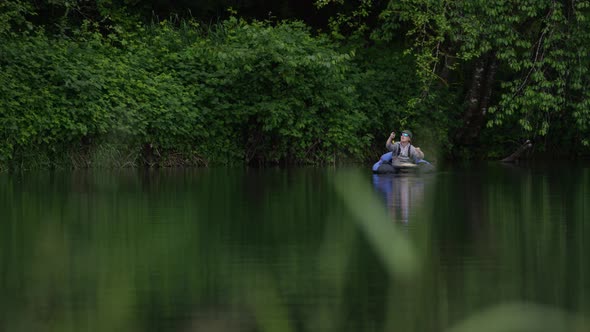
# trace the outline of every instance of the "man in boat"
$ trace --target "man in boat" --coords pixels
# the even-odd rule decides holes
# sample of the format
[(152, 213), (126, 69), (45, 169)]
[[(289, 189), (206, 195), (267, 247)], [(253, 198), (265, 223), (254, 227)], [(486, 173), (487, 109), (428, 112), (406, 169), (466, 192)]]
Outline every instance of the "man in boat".
[(387, 140), (386, 145), (387, 149), (392, 152), (392, 163), (410, 164), (417, 164), (420, 159), (421, 161), (424, 157), (424, 154), (419, 147), (415, 147), (411, 145), (412, 136), (412, 132), (409, 130), (403, 130), (401, 134), (399, 142), (392, 143), (395, 136), (395, 132), (392, 132)]

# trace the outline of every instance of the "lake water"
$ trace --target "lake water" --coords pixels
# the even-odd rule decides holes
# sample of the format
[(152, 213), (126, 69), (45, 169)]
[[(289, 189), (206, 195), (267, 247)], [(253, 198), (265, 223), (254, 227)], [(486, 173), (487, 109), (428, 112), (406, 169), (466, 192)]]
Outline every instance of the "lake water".
[(0, 175), (0, 331), (446, 331), (512, 331), (515, 326), (535, 331), (590, 331), (590, 165), (507, 166), (494, 163), (448, 167), (423, 175), (374, 176), (366, 169), (205, 169), (189, 170), (48, 172)]

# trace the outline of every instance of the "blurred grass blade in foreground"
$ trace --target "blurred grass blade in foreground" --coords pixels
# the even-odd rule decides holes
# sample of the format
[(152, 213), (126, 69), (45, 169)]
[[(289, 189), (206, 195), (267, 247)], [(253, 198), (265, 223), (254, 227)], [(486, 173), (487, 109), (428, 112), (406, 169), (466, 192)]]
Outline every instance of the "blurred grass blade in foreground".
[(369, 181), (357, 171), (352, 170), (337, 171), (334, 182), (336, 191), (344, 201), (354, 220), (366, 234), (367, 238), (382, 261), (390, 275), (406, 279), (414, 275), (418, 268), (418, 260), (414, 249), (407, 238), (396, 228), (388, 216), (384, 207), (375, 196), (369, 185)]
[(558, 309), (534, 304), (522, 303), (513, 303), (496, 306), (492, 308), (472, 315), (456, 326), (448, 330), (448, 332), (470, 332), (474, 331), (483, 332), (511, 332), (516, 331), (529, 332), (557, 332), (590, 331), (587, 325), (581, 318)]

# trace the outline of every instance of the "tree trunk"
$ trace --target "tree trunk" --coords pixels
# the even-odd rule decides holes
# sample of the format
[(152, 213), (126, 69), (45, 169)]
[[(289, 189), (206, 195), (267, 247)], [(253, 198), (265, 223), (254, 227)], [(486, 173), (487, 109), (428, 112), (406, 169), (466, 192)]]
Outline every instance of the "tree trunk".
[(466, 107), (463, 116), (463, 128), (458, 133), (456, 140), (459, 145), (474, 145), (483, 127), (486, 115), (492, 95), (494, 81), (498, 66), (497, 58), (494, 53), (487, 53), (478, 59), (475, 66), (469, 91), (466, 98)]

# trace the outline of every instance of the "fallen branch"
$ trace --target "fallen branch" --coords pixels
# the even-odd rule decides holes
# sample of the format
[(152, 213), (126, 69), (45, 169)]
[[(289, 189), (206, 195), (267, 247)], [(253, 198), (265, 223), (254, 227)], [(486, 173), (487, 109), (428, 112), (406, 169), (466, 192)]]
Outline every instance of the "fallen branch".
[(515, 162), (520, 159), (521, 155), (532, 147), (532, 144), (529, 139), (520, 146), (517, 150), (507, 157), (501, 160), (503, 162), (508, 162), (506, 163)]

